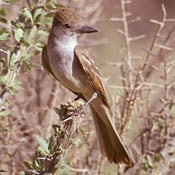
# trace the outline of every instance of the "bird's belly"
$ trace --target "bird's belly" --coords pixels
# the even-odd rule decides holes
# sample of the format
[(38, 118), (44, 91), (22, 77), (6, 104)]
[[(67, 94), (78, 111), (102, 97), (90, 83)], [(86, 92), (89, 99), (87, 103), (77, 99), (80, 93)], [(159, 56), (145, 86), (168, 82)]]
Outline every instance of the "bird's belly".
[(86, 92), (88, 90), (87, 85), (88, 83), (86, 81), (85, 74), (77, 67), (71, 65), (73, 65), (72, 62), (64, 61), (55, 62), (55, 59), (52, 60), (54, 60), (54, 64), (52, 61), (51, 66), (52, 70), (57, 79), (59, 80), (62, 85), (74, 92), (81, 93)]

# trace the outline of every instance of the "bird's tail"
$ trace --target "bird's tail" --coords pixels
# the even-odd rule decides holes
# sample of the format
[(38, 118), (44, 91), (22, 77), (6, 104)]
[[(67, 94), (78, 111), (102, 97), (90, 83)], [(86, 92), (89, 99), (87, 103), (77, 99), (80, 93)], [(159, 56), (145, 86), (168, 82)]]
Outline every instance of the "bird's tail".
[[(110, 162), (119, 163), (133, 164), (133, 159), (130, 153), (127, 148), (124, 144), (119, 135), (112, 125), (112, 124), (109, 118), (108, 122), (109, 120), (109, 123), (104, 122), (101, 118), (102, 118), (102, 116), (100, 117), (93, 109), (93, 117), (95, 124), (96, 131), (98, 138), (99, 143), (102, 154), (106, 156)], [(108, 115), (104, 113), (103, 113), (104, 115)], [(105, 116), (105, 118), (107, 118), (109, 117)]]

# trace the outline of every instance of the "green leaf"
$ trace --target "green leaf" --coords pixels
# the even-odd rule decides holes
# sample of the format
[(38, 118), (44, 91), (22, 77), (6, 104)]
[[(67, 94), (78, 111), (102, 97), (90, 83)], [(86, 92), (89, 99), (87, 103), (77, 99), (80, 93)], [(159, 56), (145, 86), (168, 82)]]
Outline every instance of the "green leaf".
[(73, 140), (73, 144), (78, 145), (83, 142), (82, 141), (80, 138), (76, 138), (74, 139)]
[(19, 0), (4, 0), (4, 2), (8, 3), (12, 3), (19, 2)]
[(9, 36), (9, 33), (7, 33), (3, 32), (5, 33), (0, 34), (0, 40), (7, 40)]
[(49, 140), (49, 147), (48, 147), (50, 151), (51, 155), (53, 153), (55, 149), (55, 145), (57, 144), (55, 140), (56, 140), (54, 136), (51, 136)]
[(23, 171), (20, 171), (19, 174), (20, 175), (24, 175), (27, 174)]
[(27, 167), (29, 169), (33, 168), (32, 167), (30, 163), (26, 161), (23, 162), (26, 168)]
[(23, 64), (25, 67), (26, 68), (29, 70), (31, 70), (33, 65), (32, 66), (32, 62), (30, 60), (26, 59), (24, 61), (23, 59)]
[(59, 175), (69, 175), (68, 169), (66, 167), (62, 167), (64, 168), (61, 168), (58, 172)]
[(14, 30), (14, 36), (17, 42), (20, 42), (21, 38), (22, 38), (24, 33), (22, 29), (21, 28), (17, 28), (19, 29)]
[(149, 166), (152, 167), (153, 167), (153, 161), (150, 155), (147, 155), (147, 161)]
[(40, 54), (40, 51), (36, 50), (34, 50), (30, 52), (25, 56), (26, 63), (25, 61), (24, 64), (28, 64), (29, 62), (29, 66), (33, 66), (33, 65), (30, 60), (30, 62), (27, 60), (30, 59), (30, 58), (39, 54)]
[(14, 3), (20, 1), (18, 0), (6, 0), (3, 2), (10, 3)]
[(1, 116), (6, 116), (11, 114), (11, 111), (7, 109), (0, 111), (0, 116), (3, 117)]
[(0, 83), (3, 82), (4, 83), (7, 77), (7, 75), (3, 75), (5, 76), (0, 76)]
[(35, 153), (35, 157), (33, 163), (32, 164), (33, 166), (32, 167), (37, 171), (42, 171), (44, 167), (44, 158), (45, 158), (39, 149), (37, 149)]
[(32, 46), (36, 49), (36, 51), (35, 55), (37, 55), (42, 52), (43, 47), (41, 46), (44, 46), (40, 43), (36, 43), (36, 44)]
[(47, 35), (48, 37), (48, 32), (43, 30), (38, 30), (37, 32), (37, 36), (39, 40), (40, 40), (46, 37)]
[(10, 67), (13, 67), (16, 62), (18, 61), (18, 57), (16, 53), (13, 53), (10, 58), (10, 62), (9, 63)]
[(30, 20), (33, 24), (33, 18), (31, 12), (26, 8), (24, 8), (24, 14), (29, 20), (30, 18)]
[(21, 89), (20, 83), (19, 82), (15, 82), (13, 83), (9, 86), (7, 87), (12, 89), (14, 90), (17, 91), (20, 89)]
[(35, 25), (31, 30), (27, 31), (24, 36), (24, 41), (30, 45), (32, 45), (36, 42), (35, 41), (36, 36), (37, 28)]
[(42, 162), (39, 160), (35, 159), (33, 163), (33, 165), (35, 169), (40, 171), (42, 168)]
[(36, 138), (38, 142), (38, 144), (41, 146), (39, 148), (41, 152), (45, 154), (49, 154), (48, 144), (41, 136), (37, 135)]
[(6, 14), (6, 10), (4, 8), (0, 7), (0, 15), (5, 16)]
[(41, 20), (41, 24), (44, 25), (42, 24), (47, 24), (47, 25), (51, 24), (52, 20), (52, 17), (43, 17)]
[(52, 3), (49, 1), (48, 1), (46, 5), (46, 8), (51, 10), (55, 10), (59, 8), (64, 7), (64, 6), (57, 3), (56, 4), (54, 0)]
[(60, 109), (56, 107), (53, 108), (55, 112), (59, 115), (60, 115)]
[[(7, 40), (9, 36), (9, 34), (7, 30), (5, 29), (7, 28), (0, 28), (0, 40)], [(0, 19), (1, 19), (1, 18), (0, 17)]]
[(2, 17), (0, 17), (0, 22), (7, 24), (5, 23), (7, 23), (7, 19), (6, 19)]
[(43, 9), (41, 8), (39, 8), (35, 10), (33, 17), (35, 24), (38, 20), (39, 16), (43, 15), (42, 14)]

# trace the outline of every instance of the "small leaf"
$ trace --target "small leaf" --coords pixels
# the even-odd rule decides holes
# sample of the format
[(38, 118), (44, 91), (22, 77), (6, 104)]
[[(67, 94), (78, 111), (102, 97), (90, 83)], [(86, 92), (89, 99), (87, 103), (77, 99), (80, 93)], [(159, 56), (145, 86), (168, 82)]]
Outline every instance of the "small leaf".
[(151, 157), (152, 156), (147, 155), (148, 166), (149, 165), (151, 167), (153, 167), (153, 161)]
[(42, 162), (39, 160), (35, 159), (33, 165), (36, 170), (41, 170), (42, 168)]
[(80, 138), (75, 138), (74, 140), (73, 138), (73, 143), (76, 145), (78, 145), (83, 142), (82, 141)]
[(55, 145), (57, 144), (55, 140), (55, 137), (53, 136), (51, 136), (49, 140), (49, 148), (51, 155), (55, 149)]
[(16, 62), (18, 61), (18, 57), (16, 53), (13, 53), (10, 58), (10, 64), (9, 62), (10, 67), (13, 67)]
[[(38, 55), (40, 52), (38, 50), (34, 50), (30, 52), (25, 56), (25, 60), (27, 60), (34, 56)], [(34, 65), (31, 63), (30, 61), (30, 65)], [(29, 61), (25, 62), (28, 63), (28, 62)]]
[(15, 35), (14, 36), (17, 42), (20, 42), (21, 38), (22, 38), (24, 33), (22, 29), (21, 28), (17, 28), (19, 29), (14, 30)]
[(0, 83), (3, 82), (4, 83), (6, 81), (7, 77), (7, 75), (3, 75), (5, 76), (0, 76)]
[(0, 15), (5, 16), (6, 14), (6, 10), (4, 8), (0, 7)]
[(14, 3), (20, 1), (18, 0), (5, 0), (6, 3)]
[(16, 66), (17, 60), (18, 62), (21, 57), (21, 50), (19, 49), (15, 52), (17, 53), (12, 52), (12, 54), (8, 56), (8, 65), (11, 70), (15, 67), (13, 66)]
[(41, 22), (41, 24), (47, 24), (47, 25), (51, 24), (52, 21), (52, 17), (42, 17)]
[(43, 48), (43, 45), (41, 43), (37, 43), (34, 45), (33, 46), (36, 50), (35, 55), (37, 55), (41, 53)]
[(33, 168), (37, 171), (42, 171), (43, 167), (44, 160), (44, 156), (43, 155), (39, 149), (37, 149), (35, 153), (35, 157), (33, 163)]
[(13, 82), (15, 83), (11, 84), (11, 87), (14, 88), (12, 89), (17, 91), (20, 90), (21, 87), (19, 82)]
[(0, 22), (5, 23), (7, 23), (7, 19), (6, 19), (2, 17), (0, 17)]
[(27, 174), (23, 171), (21, 171), (20, 170), (19, 175), (25, 175)]
[(35, 10), (33, 17), (33, 18), (36, 23), (38, 18), (41, 14), (42, 16), (42, 8), (39, 8)]
[(48, 32), (43, 30), (38, 30), (37, 32), (37, 36), (39, 40), (45, 38), (47, 35), (48, 37)]
[(32, 64), (31, 61), (26, 59), (27, 60), (23, 60), (23, 64), (25, 67), (26, 68), (29, 70), (33, 69), (32, 68)]
[(7, 33), (3, 32), (5, 33), (0, 34), (0, 40), (7, 40), (9, 36), (9, 33)]
[(49, 154), (48, 144), (41, 136), (37, 135), (36, 138), (38, 142), (38, 143), (40, 146), (40, 148), (39, 148), (41, 152), (45, 154)]
[(29, 169), (33, 168), (32, 167), (30, 163), (26, 161), (23, 162), (26, 168), (27, 167)]
[(59, 115), (60, 115), (60, 109), (56, 107), (53, 108), (55, 112)]
[(59, 133), (60, 133), (61, 129), (62, 130), (61, 126), (57, 125), (52, 125), (52, 127), (54, 130), (54, 132)]
[(61, 168), (58, 172), (59, 175), (69, 175), (68, 169), (66, 167), (62, 167), (64, 168)]
[(0, 111), (0, 116), (6, 116), (11, 114), (11, 111), (7, 109), (5, 110)]
[(24, 8), (24, 14), (29, 20), (30, 18), (30, 20), (33, 24), (33, 18), (31, 12), (26, 8)]
[(35, 26), (33, 26), (33, 28), (25, 33), (24, 37), (24, 41), (30, 45), (33, 45), (35, 43), (35, 39), (37, 30), (37, 27)]

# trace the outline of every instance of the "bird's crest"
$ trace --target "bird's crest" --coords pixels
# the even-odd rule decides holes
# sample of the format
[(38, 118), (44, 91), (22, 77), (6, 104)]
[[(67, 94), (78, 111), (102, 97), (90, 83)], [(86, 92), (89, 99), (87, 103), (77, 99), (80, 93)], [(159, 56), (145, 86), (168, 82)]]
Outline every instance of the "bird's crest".
[(74, 9), (70, 8), (63, 8), (59, 9), (57, 12), (56, 10), (55, 17), (59, 22), (64, 23), (70, 23), (80, 21), (80, 18)]

